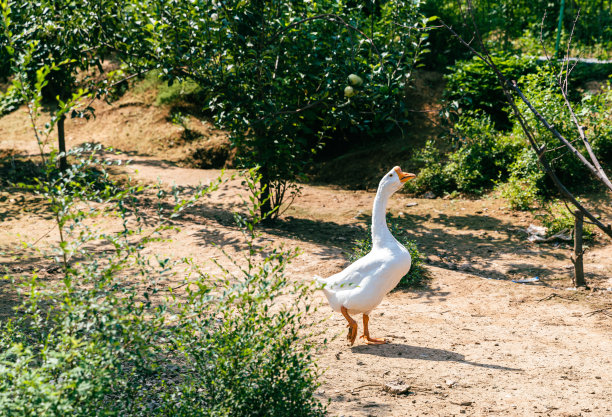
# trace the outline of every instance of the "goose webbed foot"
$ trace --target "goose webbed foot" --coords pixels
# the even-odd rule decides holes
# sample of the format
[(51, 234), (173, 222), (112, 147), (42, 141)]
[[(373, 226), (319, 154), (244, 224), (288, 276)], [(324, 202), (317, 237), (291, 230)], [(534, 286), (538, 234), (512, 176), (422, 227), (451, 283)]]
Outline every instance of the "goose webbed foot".
[(388, 341), (384, 339), (370, 337), (368, 328), (369, 316), (365, 314), (363, 316), (364, 334), (360, 337), (365, 339), (366, 340), (366, 344), (384, 344), (388, 343)]

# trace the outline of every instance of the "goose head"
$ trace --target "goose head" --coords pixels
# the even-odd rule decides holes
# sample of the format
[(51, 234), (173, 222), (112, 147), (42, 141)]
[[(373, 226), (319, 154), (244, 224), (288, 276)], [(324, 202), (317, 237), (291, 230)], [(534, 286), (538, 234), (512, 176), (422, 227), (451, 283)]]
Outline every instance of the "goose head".
[(407, 181), (416, 177), (416, 174), (403, 172), (399, 166), (396, 166), (384, 175), (379, 184), (378, 192), (383, 193), (389, 196), (399, 190)]

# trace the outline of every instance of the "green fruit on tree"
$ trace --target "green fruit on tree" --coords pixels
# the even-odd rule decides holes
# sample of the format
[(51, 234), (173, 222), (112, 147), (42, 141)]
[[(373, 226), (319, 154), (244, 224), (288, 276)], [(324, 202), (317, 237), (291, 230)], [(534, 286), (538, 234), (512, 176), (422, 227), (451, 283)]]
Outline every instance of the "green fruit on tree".
[(352, 97), (355, 93), (354, 89), (350, 86), (346, 86), (344, 90), (344, 96), (348, 98)]
[(363, 83), (363, 79), (357, 75), (355, 74), (350, 74), (348, 77), (350, 83), (354, 86), (361, 86)]

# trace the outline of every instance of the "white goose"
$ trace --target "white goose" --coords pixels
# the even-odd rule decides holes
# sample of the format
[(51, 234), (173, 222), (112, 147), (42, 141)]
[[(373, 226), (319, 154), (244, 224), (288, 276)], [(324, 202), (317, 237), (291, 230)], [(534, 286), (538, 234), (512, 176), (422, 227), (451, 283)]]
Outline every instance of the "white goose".
[(358, 326), (350, 314), (363, 313), (364, 333), (361, 337), (366, 339), (367, 344), (384, 344), (387, 340), (370, 337), (368, 327), (369, 315), (371, 311), (379, 305), (385, 295), (391, 291), (409, 270), (411, 265), (411, 257), (407, 249), (392, 236), (386, 224), (386, 213), (387, 203), (391, 195), (400, 189), (407, 180), (415, 178), (415, 174), (402, 172), (400, 168), (396, 166), (381, 179), (373, 205), (372, 224), (372, 249), (368, 254), (354, 262), (342, 271), (326, 279), (316, 276), (315, 280), (323, 286), (323, 291), (334, 311), (341, 312), (348, 322), (349, 331), (347, 338), (352, 345), (356, 338)]

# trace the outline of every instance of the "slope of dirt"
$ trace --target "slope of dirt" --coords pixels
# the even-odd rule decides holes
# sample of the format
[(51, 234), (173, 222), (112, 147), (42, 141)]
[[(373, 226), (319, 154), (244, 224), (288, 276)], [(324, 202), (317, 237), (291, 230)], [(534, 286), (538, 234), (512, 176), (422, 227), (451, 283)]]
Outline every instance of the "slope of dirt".
[[(86, 143), (100, 143), (107, 147), (112, 147), (126, 155), (154, 156), (159, 160), (185, 166), (204, 168), (220, 168), (231, 165), (231, 153), (229, 141), (226, 133), (215, 128), (209, 119), (202, 114), (197, 105), (184, 103), (179, 101), (171, 105), (155, 105), (157, 90), (153, 87), (141, 92), (139, 88), (132, 88), (118, 100), (110, 104), (100, 100), (89, 103), (83, 102), (84, 106), (90, 104), (95, 108), (95, 117), (88, 120), (67, 118), (65, 125), (67, 148)], [(19, 150), (18, 154), (36, 155), (39, 151), (26, 109), (22, 108), (0, 118), (0, 152)], [(57, 148), (57, 134), (52, 132), (45, 149)], [(37, 124), (41, 129), (49, 117), (43, 111)]]

